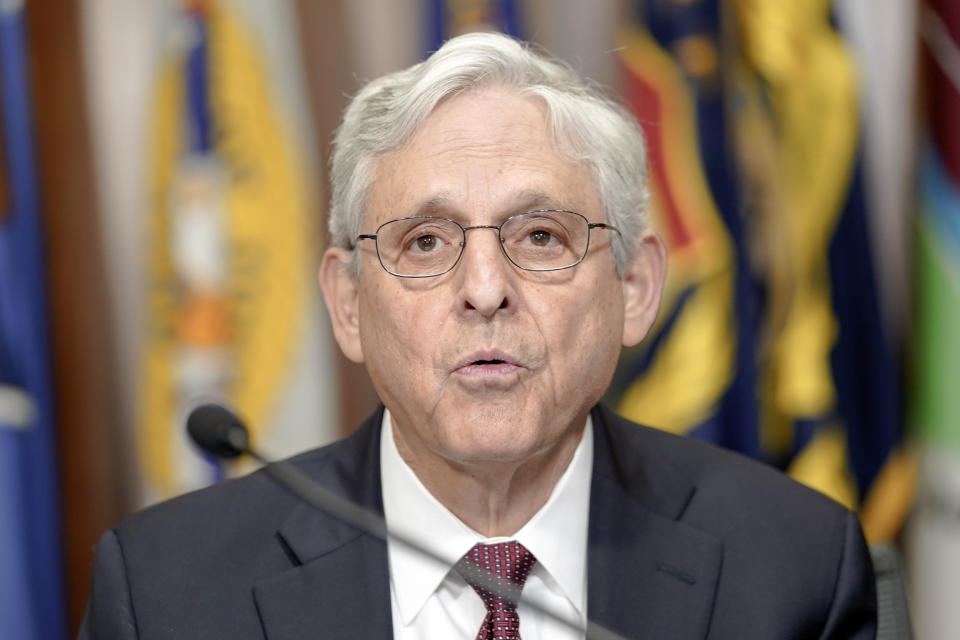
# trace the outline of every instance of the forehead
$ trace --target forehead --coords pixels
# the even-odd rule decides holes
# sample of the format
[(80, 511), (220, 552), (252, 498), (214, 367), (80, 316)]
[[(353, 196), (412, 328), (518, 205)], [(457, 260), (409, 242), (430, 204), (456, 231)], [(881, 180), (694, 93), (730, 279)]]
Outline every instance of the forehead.
[(379, 223), (407, 215), (430, 214), (467, 219), (476, 223), (502, 218), (524, 209), (544, 207), (574, 209), (592, 218), (599, 210), (599, 197), (590, 172), (557, 149), (550, 131), (545, 108), (539, 100), (499, 87), (490, 87), (460, 95), (440, 104), (404, 146), (378, 159), (367, 203), (367, 222)]

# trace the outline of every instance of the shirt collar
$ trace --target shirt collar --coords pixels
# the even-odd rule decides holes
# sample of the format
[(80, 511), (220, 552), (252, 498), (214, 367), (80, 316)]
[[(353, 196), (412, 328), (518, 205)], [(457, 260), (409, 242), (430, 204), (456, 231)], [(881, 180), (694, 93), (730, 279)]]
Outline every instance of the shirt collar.
[[(388, 539), (390, 573), (402, 622), (409, 625), (447, 575), (451, 567), (476, 543), (492, 541), (467, 526), (429, 492), (399, 454), (394, 440), (390, 412), (384, 409), (381, 440), (381, 477), (385, 519), (389, 530), (419, 541), (448, 562), (444, 565), (421, 558), (417, 553)], [(582, 616), (585, 612), (586, 596), (586, 556), (590, 487), (593, 455), (592, 419), (588, 416), (584, 433), (570, 463), (558, 481), (546, 503), (512, 538), (524, 545), (539, 560), (534, 569), (543, 571), (548, 581), (552, 580)]]

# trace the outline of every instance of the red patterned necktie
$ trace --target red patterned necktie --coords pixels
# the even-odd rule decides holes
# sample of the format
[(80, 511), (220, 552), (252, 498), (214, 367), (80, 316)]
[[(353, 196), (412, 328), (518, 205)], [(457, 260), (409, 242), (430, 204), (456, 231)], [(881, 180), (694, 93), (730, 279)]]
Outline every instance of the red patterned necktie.
[[(495, 544), (476, 544), (459, 562), (459, 572), (481, 598), (486, 606), (487, 613), (475, 640), (519, 640), (519, 617), (516, 610), (516, 604), (529, 572), (536, 562), (536, 558), (522, 545), (515, 541)], [(471, 576), (486, 574), (507, 592), (508, 597), (494, 594), (476, 582)]]

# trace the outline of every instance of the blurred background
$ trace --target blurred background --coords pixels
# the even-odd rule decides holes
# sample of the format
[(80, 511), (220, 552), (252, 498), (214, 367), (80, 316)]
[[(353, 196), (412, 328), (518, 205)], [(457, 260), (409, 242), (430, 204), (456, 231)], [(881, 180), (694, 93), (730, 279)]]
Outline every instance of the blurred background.
[(870, 543), (892, 543), (902, 552), (917, 638), (953, 638), (960, 623), (960, 225), (960, 4), (950, 0), (193, 0), (0, 0), (0, 637), (27, 640), (72, 637), (83, 613), (96, 539), (128, 512), (247, 469), (207, 461), (183, 439), (183, 417), (199, 401), (228, 402), (253, 426), (255, 441), (272, 456), (285, 455), (350, 433), (378, 402), (362, 369), (343, 360), (333, 342), (314, 278), (324, 246), (329, 144), (345, 102), (369, 78), (408, 66), (463, 30), (497, 29), (538, 43), (620, 97), (644, 126), (649, 144), (654, 222), (671, 250), (669, 281), (660, 320), (645, 345), (625, 353), (607, 401), (631, 419), (721, 444), (767, 462), (858, 511)]

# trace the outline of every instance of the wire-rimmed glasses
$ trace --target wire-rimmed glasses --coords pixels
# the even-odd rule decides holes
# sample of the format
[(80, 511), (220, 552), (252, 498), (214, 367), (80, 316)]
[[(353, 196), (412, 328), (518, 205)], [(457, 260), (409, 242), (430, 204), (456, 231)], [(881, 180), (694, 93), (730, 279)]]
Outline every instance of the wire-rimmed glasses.
[(540, 209), (511, 216), (498, 225), (477, 225), (466, 227), (449, 218), (429, 216), (414, 216), (395, 219), (380, 225), (374, 234), (360, 234), (356, 240), (371, 239), (375, 241), (379, 261), (387, 272), (397, 277), (420, 278), (439, 276), (453, 269), (461, 259), (466, 243), (466, 232), (478, 229), (497, 230), (501, 249), (508, 260), (519, 268), (528, 271), (550, 271), (571, 268), (580, 263), (588, 253), (591, 229), (599, 228), (620, 232), (616, 227), (603, 223), (591, 223), (581, 214), (568, 210)]

